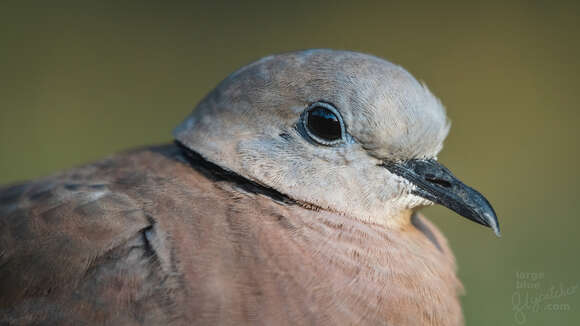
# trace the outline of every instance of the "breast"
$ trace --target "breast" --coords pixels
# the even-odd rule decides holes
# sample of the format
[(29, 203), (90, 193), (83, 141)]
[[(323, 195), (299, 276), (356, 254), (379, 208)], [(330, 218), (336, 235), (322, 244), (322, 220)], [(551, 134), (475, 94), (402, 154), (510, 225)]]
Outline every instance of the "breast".
[(351, 324), (364, 325), (459, 325), (463, 322), (458, 297), (462, 287), (455, 274), (455, 263), (446, 241), (431, 223), (417, 215), (405, 230), (390, 231), (379, 225), (365, 224), (348, 217), (276, 200), (263, 193), (254, 193), (226, 181), (215, 182), (193, 170), (188, 177), (191, 182), (178, 197), (182, 202), (170, 212), (157, 212), (156, 216), (166, 216), (157, 223), (177, 262), (173, 267), (187, 289), (184, 301), (188, 318), (203, 324), (245, 324), (286, 325), (308, 324), (325, 325)]
[[(128, 324), (138, 320), (144, 323), (163, 320), (165, 324), (226, 325), (346, 325), (459, 325), (462, 320), (457, 294), (461, 286), (455, 275), (455, 262), (445, 240), (429, 222), (418, 216), (404, 229), (392, 232), (381, 226), (359, 222), (349, 217), (311, 208), (285, 200), (226, 179), (216, 179), (188, 164), (174, 147), (143, 150), (121, 156), (66, 174), (77, 182), (75, 189), (64, 187), (27, 198), (51, 204), (58, 194), (60, 206), (65, 208), (77, 203), (99, 202), (103, 212), (91, 206), (76, 205), (77, 210), (59, 210), (62, 221), (116, 226), (117, 233), (101, 233), (97, 243), (80, 234), (77, 238), (86, 242), (86, 246), (73, 246), (79, 264), (59, 264), (65, 257), (45, 249), (57, 245), (52, 230), (36, 236), (47, 240), (41, 245), (21, 250), (16, 238), (2, 237), (7, 253), (15, 257), (28, 257), (31, 252), (42, 258), (43, 271), (15, 274), (17, 284), (33, 274), (38, 281), (49, 276), (66, 275), (72, 283), (58, 277), (27, 290), (27, 296), (19, 295), (19, 302), (10, 299), (12, 310), (3, 310), (0, 319), (69, 320), (112, 320)], [(31, 187), (2, 192), (16, 204)], [(3, 205), (4, 222), (23, 208), (22, 203), (15, 206)], [(93, 302), (95, 308), (86, 311), (73, 302)], [(27, 210), (30, 222), (40, 206), (34, 204)], [(54, 177), (50, 184), (60, 184), (66, 177)], [(67, 274), (53, 273), (66, 268)], [(101, 248), (103, 243), (116, 245)], [(66, 197), (71, 191), (79, 195)], [(50, 222), (53, 231), (58, 224)]]
[(157, 236), (151, 239), (154, 247), (165, 248), (170, 256), (167, 260), (183, 289), (180, 293), (184, 316), (195, 324), (334, 325), (461, 325), (463, 321), (458, 295), (463, 290), (456, 274), (455, 260), (444, 237), (429, 221), (415, 214), (406, 228), (394, 231), (379, 225), (364, 223), (349, 217), (292, 203), (225, 179), (218, 180), (182, 163), (178, 163), (165, 172), (158, 189), (173, 189), (157, 193), (149, 214), (156, 218)]
[[(261, 279), (270, 279), (268, 296), (272, 298), (285, 298), (280, 307), (290, 310), (292, 316), (306, 316), (316, 324), (399, 325), (462, 325), (462, 315), (458, 297), (461, 285), (456, 276), (454, 259), (444, 238), (430, 223), (420, 217), (414, 218), (422, 222), (421, 229), (411, 225), (405, 230), (389, 231), (378, 225), (363, 224), (348, 217), (321, 211), (315, 212), (296, 207), (286, 208), (267, 208), (261, 216), (278, 216), (278, 223), (256, 223), (262, 226), (256, 238), (260, 244), (261, 262), (251, 267), (265, 274)], [(432, 236), (427, 236), (426, 230), (430, 230)], [(271, 301), (265, 300), (264, 307)], [(272, 306), (275, 311), (281, 308)]]

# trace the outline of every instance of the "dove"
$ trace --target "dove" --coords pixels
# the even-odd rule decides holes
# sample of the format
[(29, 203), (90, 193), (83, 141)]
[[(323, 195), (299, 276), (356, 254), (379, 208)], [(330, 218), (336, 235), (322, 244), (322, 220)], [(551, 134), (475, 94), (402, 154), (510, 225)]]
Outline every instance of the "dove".
[(491, 228), (499, 236), (499, 226), (495, 211), (483, 195), (463, 183), (436, 160), (450, 127), (443, 105), (426, 87), (400, 66), (371, 55), (347, 51), (316, 49), (268, 56), (246, 66), (227, 77), (199, 103), (190, 115), (174, 130), (174, 143), (131, 150), (56, 175), (0, 188), (0, 320), (3, 324), (216, 325), (462, 325), (463, 317), (458, 296), (463, 292), (454, 256), (443, 234), (417, 211), (424, 206), (439, 204), (470, 220)]

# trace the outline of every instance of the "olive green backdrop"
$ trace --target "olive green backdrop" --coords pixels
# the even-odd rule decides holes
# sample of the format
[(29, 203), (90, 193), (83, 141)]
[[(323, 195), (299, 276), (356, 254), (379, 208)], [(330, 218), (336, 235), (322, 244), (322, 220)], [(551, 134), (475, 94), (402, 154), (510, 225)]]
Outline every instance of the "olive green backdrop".
[(469, 222), (439, 206), (424, 210), (448, 237), (455, 252), (467, 294), (462, 298), (467, 325), (578, 325), (580, 321), (580, 221), (579, 217), (580, 99), (580, 6), (572, 2), (542, 2), (538, 1), (468, 4), (463, 1), (443, 2), (382, 2), (378, 4), (354, 2), (238, 2), (174, 3), (155, 1), (98, 2), (90, 4), (25, 1), (0, 4), (0, 184), (39, 177), (136, 146), (170, 141), (172, 128), (184, 118), (202, 97), (230, 72), (264, 55), (298, 49), (324, 47), (362, 51), (383, 57), (403, 66), (428, 85), (446, 106), (453, 126), (439, 159), (460, 177), (486, 195), (497, 210), (504, 235), (500, 240), (489, 230)]

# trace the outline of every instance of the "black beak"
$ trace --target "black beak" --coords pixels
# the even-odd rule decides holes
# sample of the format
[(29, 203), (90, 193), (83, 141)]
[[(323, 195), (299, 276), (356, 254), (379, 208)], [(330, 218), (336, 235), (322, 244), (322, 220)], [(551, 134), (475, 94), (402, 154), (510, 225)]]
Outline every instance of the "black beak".
[(392, 173), (406, 179), (417, 187), (412, 193), (431, 201), (442, 205), (475, 222), (486, 226), (492, 228), (496, 235), (500, 236), (499, 224), (494, 210), (485, 197), (477, 191), (466, 185), (460, 181), (445, 167), (434, 160), (410, 160), (399, 163), (389, 162), (384, 162), (382, 165)]

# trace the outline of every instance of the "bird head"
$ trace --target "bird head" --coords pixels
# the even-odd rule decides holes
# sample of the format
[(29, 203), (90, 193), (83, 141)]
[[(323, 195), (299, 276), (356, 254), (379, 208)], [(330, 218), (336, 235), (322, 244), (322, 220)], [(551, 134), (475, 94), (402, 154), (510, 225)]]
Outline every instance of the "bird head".
[(499, 236), (499, 225), (493, 208), (481, 194), (461, 182), (447, 169), (436, 160), (449, 129), (449, 123), (441, 103), (426, 87), (401, 67), (379, 58), (355, 52), (328, 50), (308, 50), (266, 57), (242, 68), (228, 77), (203, 99), (192, 113), (174, 132), (175, 139), (188, 149), (198, 153), (206, 160), (264, 186), (274, 189), (299, 202), (369, 222), (396, 228), (407, 224), (412, 210), (435, 203), (440, 204), (471, 220), (492, 228)]

